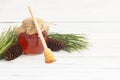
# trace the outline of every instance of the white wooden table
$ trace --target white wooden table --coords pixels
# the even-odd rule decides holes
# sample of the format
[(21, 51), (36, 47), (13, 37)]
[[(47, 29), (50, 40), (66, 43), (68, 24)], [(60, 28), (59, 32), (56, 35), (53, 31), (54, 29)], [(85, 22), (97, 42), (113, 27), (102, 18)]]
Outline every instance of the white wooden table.
[[(56, 62), (52, 64), (45, 64), (44, 61), (44, 57), (42, 53), (42, 55), (30, 56), (23, 55), (18, 58), (14, 60), (9, 62), (2, 60), (0, 62), (0, 80), (120, 80), (119, 73), (120, 75), (120, 21), (119, 0), (86, 0), (82, 1), (78, 0), (37, 0), (31, 0), (29, 3), (32, 5), (37, 16), (39, 16), (47, 21), (52, 21), (56, 23), (56, 26), (50, 27), (50, 31), (58, 32), (63, 33), (71, 33), (86, 34), (90, 43), (89, 49), (80, 52), (74, 52), (70, 54), (66, 52), (62, 51), (58, 52), (54, 52), (56, 58)], [(20, 22), (25, 18), (30, 16), (27, 10), (27, 1), (17, 0), (11, 0), (9, 1), (3, 0), (1, 1), (0, 2), (0, 22)], [(0, 23), (0, 31), (1, 31), (9, 27), (9, 25), (21, 25), (21, 23)]]

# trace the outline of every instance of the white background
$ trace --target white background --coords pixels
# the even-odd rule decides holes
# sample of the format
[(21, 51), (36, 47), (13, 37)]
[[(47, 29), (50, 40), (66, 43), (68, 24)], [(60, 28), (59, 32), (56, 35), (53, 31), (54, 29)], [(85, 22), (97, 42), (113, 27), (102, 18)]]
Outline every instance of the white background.
[[(86, 34), (90, 43), (89, 49), (81, 52), (74, 52), (71, 54), (68, 53), (63, 51), (58, 52), (54, 52), (56, 59), (57, 59), (55, 63), (51, 64), (45, 64), (44, 61), (44, 57), (43, 55), (31, 56), (27, 56), (23, 55), (20, 57), (12, 61), (8, 62), (1, 60), (0, 63), (1, 67), (0, 68), (0, 79), (2, 80), (6, 80), (10, 79), (15, 80), (22, 80), (20, 79), (27, 80), (78, 80), (82, 79), (83, 80), (119, 80), (120, 78), (119, 76), (120, 72), (120, 18), (120, 13), (119, 9), (120, 7), (119, 3), (120, 4), (119, 0), (28, 0), (0, 0), (0, 22), (21, 22), (24, 18), (29, 17), (30, 17), (27, 7), (29, 3), (33, 8), (36, 15), (37, 16), (47, 21), (53, 22), (57, 24), (56, 26), (50, 27), (50, 30), (53, 31), (63, 33), (73, 33)], [(0, 23), (0, 28), (1, 30), (5, 29), (9, 27), (9, 25), (15, 25), (11, 23)], [(16, 23), (18, 26), (22, 24)]]

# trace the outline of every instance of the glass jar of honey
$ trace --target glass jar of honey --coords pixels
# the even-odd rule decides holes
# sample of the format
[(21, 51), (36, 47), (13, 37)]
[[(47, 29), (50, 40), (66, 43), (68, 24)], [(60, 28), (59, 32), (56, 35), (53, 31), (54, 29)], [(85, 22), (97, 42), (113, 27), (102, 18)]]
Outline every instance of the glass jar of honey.
[[(23, 50), (24, 54), (34, 54), (32, 55), (37, 54), (41, 54), (42, 53), (44, 49), (41, 41), (40, 38), (39, 38), (37, 33), (30, 35), (25, 32), (20, 34), (18, 39), (19, 43), (21, 46)], [(42, 32), (43, 35), (46, 42), (47, 42), (47, 32)]]

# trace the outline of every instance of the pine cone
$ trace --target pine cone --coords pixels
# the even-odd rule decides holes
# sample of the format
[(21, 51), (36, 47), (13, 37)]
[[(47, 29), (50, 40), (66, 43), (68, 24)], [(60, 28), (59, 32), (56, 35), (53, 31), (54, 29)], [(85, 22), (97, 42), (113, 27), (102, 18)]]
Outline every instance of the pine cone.
[(22, 50), (21, 46), (17, 43), (15, 44), (9, 48), (4, 52), (4, 56), (5, 60), (9, 61), (14, 59), (18, 57), (22, 54)]
[(49, 47), (52, 51), (56, 51), (63, 50), (65, 49), (65, 43), (61, 41), (55, 40), (57, 39), (49, 38), (48, 39), (48, 44), (47, 42), (48, 49)]

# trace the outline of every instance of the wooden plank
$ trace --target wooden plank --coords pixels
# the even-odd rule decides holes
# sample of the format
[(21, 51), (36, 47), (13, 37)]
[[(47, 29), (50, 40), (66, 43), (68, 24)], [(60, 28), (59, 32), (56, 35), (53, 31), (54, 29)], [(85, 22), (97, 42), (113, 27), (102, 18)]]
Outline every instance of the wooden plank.
[(77, 0), (34, 0), (29, 0), (29, 2), (28, 1), (26, 0), (13, 0), (7, 1), (4, 0), (0, 1), (0, 21), (21, 21), (22, 19), (30, 16), (28, 12), (27, 7), (28, 3), (29, 3), (31, 4), (37, 16), (42, 18), (48, 21), (110, 21), (108, 20), (115, 21), (120, 21), (120, 13), (119, 9), (120, 5), (119, 4), (119, 0), (96, 0), (83, 0), (85, 1)]
[[(113, 80), (114, 79), (119, 80), (120, 66), (120, 57), (58, 57), (56, 62), (52, 64), (45, 64), (40, 58), (40, 56), (35, 57), (31, 56), (26, 56), (26, 58), (24, 58), (22, 57), (24, 56), (20, 57), (24, 59), (16, 58), (18, 59), (10, 62), (1, 61), (0, 63), (1, 67), (0, 69), (1, 73), (0, 72), (1, 78), (2, 80), (6, 80), (11, 79), (15, 80), (17, 78), (19, 80), (23, 79), (28, 80), (28, 79), (31, 80), (35, 79), (36, 80), (42, 79), (43, 80), (50, 80), (50, 79), (54, 80), (58, 79), (57, 80), (65, 79), (66, 80), (74, 80), (72, 79), (78, 80), (82, 79), (84, 80), (88, 80), (105, 79)], [(34, 60), (37, 59), (36, 61)]]
[[(120, 23), (87, 23), (89, 22), (85, 23), (81, 23), (81, 22), (76, 23), (72, 22), (64, 23), (59, 22), (55, 24), (57, 25), (56, 26), (52, 26), (50, 27), (50, 31), (54, 32), (65, 33), (83, 34), (85, 34), (88, 38), (90, 44), (88, 45), (90, 45), (88, 49), (89, 50), (85, 50), (79, 53), (80, 52), (74, 52), (74, 55), (85, 56), (120, 56), (120, 44), (119, 46), (120, 42), (120, 28), (119, 30)], [(9, 28), (10, 25), (16, 25), (20, 26), (22, 24), (20, 23), (1, 23), (0, 26), (0, 31)], [(61, 53), (65, 53), (67, 52), (63, 52)]]

